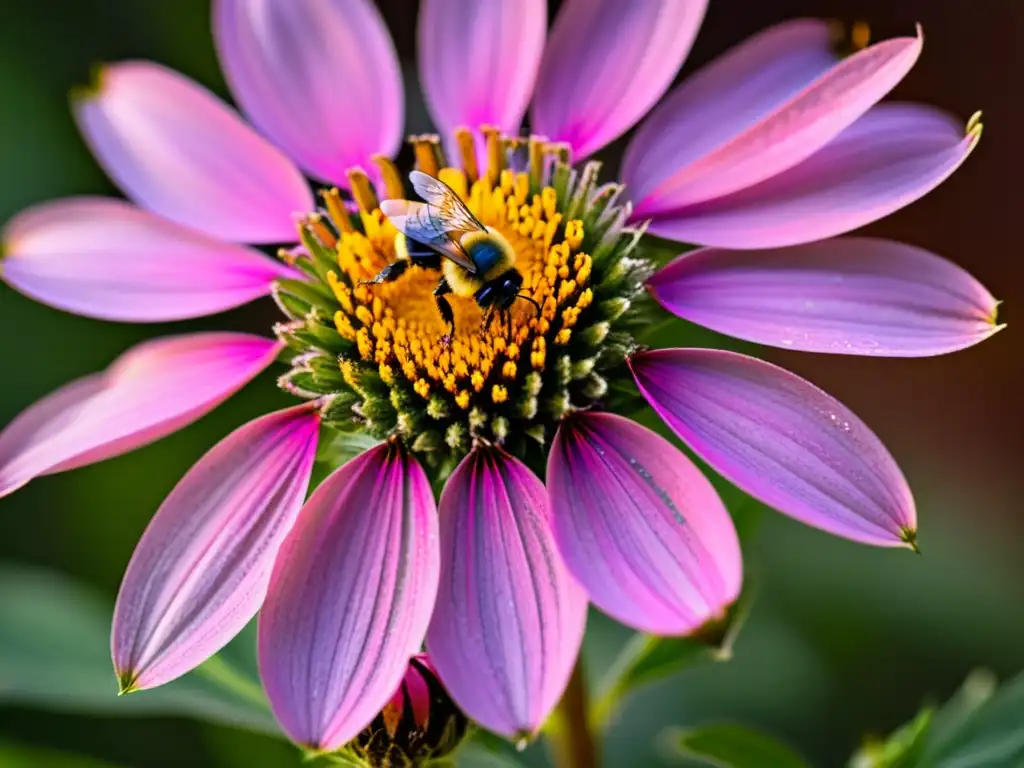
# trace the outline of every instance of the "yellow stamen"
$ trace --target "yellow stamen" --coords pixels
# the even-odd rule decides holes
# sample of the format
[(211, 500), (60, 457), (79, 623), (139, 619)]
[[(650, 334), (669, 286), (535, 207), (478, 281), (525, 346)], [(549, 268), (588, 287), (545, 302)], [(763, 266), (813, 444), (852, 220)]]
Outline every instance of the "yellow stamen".
[(393, 162), (388, 157), (379, 154), (375, 154), (372, 159), (380, 171), (384, 185), (385, 193), (389, 199), (400, 199), (404, 198), (405, 194), (404, 184), (397, 168)]
[(441, 154), (439, 138), (435, 135), (423, 135), (411, 138), (414, 150), (417, 168), (427, 174), (436, 177), (443, 163)]
[(378, 208), (379, 203), (368, 176), (359, 168), (347, 170), (347, 174), (354, 199), (363, 213), (367, 214)]
[(459, 127), (454, 132), (456, 142), (459, 152), (459, 158), (461, 162), (461, 167), (470, 181), (474, 181), (478, 178), (479, 174), (477, 162), (475, 137), (467, 127)]
[(858, 21), (853, 23), (850, 37), (852, 46), (855, 51), (863, 49), (867, 47), (870, 41), (870, 27), (867, 22)]
[(338, 188), (331, 188), (322, 192), (321, 194), (332, 222), (339, 232), (353, 232), (354, 230)]
[(306, 223), (310, 228), (318, 241), (328, 248), (333, 248), (336, 244), (336, 238), (324, 222), (322, 216), (318, 213), (312, 213), (306, 219)]
[(501, 172), (505, 167), (505, 157), (501, 135), (499, 130), (492, 126), (482, 126), (481, 131), (485, 137), (486, 141), (488, 167), (486, 175), (492, 185), (496, 183), (499, 177)]
[[(356, 387), (360, 371), (375, 371), (386, 386), (403, 385), (425, 400), (451, 396), (458, 409), (490, 411), (494, 404), (520, 403), (520, 392), (563, 353), (549, 355), (549, 346), (567, 344), (582, 311), (594, 301), (590, 285), (592, 258), (581, 250), (585, 232), (581, 220), (563, 221), (556, 191), (525, 172), (514, 172), (504, 166), (504, 137), (495, 129), (484, 129), (490, 164), (477, 173), (472, 133), (456, 131), (464, 168), (433, 166), (441, 151), (436, 137), (417, 137), (413, 141), (419, 167), (446, 182), (466, 203), (474, 216), (506, 237), (516, 253), (515, 268), (524, 276), (521, 292), (542, 307), (539, 318), (532, 303), (515, 301), (506, 316), (497, 311), (482, 328), (483, 311), (472, 296), (447, 295), (454, 316), (455, 332), (450, 345), (442, 341), (447, 329), (433, 295), (441, 274), (414, 264), (395, 281), (363, 286), (396, 258), (396, 229), (377, 207), (377, 198), (366, 174), (358, 170), (349, 173), (353, 196), (359, 206), (363, 232), (335, 221), (337, 268), (326, 276), (340, 307), (333, 320), (339, 335), (355, 343), (356, 349), (341, 366), (344, 379)], [(387, 196), (396, 196), (398, 179), (389, 161), (378, 161)], [(330, 217), (350, 218), (336, 190), (323, 195)], [(539, 157), (558, 149), (536, 137), (530, 141), (530, 153)]]

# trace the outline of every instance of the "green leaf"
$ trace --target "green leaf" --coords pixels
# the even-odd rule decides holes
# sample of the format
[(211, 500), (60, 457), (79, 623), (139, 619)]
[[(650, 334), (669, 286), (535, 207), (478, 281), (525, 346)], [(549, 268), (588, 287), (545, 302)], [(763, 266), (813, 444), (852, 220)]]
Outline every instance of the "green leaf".
[(937, 716), (934, 736), (918, 761), (912, 764), (916, 768), (991, 768), (995, 766), (1019, 766), (1024, 764), (1024, 673), (1000, 687), (995, 694), (991, 696), (991, 682), (979, 677), (969, 678), (965, 686), (952, 701), (953, 706), (948, 713), (949, 704), (943, 710), (946, 726), (951, 729), (945, 733), (939, 732), (940, 724)]
[(328, 463), (336, 467), (345, 463), (361, 453), (379, 444), (381, 441), (363, 432), (346, 432), (327, 427), (321, 430), (320, 440), (317, 447), (316, 461)]
[(521, 768), (521, 764), (509, 755), (499, 751), (494, 751), (476, 741), (466, 741), (451, 757), (452, 761), (460, 768)]
[(606, 728), (625, 697), (642, 687), (692, 666), (730, 660), (735, 640), (747, 618), (754, 599), (754, 588), (748, 587), (721, 622), (707, 625), (696, 633), (685, 637), (660, 637), (637, 634), (621, 651), (599, 687), (600, 693), (596, 698), (591, 715), (592, 721), (599, 730)]
[(696, 246), (677, 242), (651, 234), (646, 233), (642, 236), (639, 247), (643, 250), (643, 256), (656, 265), (663, 265), (680, 255), (695, 250)]
[(912, 765), (922, 749), (934, 715), (934, 709), (927, 707), (920, 711), (915, 718), (898, 729), (885, 740), (868, 740), (849, 762), (850, 768), (894, 768)]
[(191, 674), (158, 689), (117, 697), (117, 687), (110, 659), (109, 639), (112, 603), (58, 573), (6, 566), (0, 568), (0, 703), (22, 704), (51, 710), (115, 716), (180, 715), (232, 725), (274, 735), (281, 735), (267, 706), (256, 671), (253, 626), (248, 628), (219, 654)]
[(696, 759), (718, 768), (809, 768), (809, 764), (784, 744), (773, 737), (738, 725), (716, 724), (688, 730), (671, 729), (668, 734), (669, 743), (675, 752), (682, 756)]
[(0, 742), (0, 766), (7, 768), (117, 768), (113, 764), (88, 757), (46, 749), (17, 745), (5, 742)]
[(964, 727), (982, 705), (992, 698), (998, 687), (998, 682), (994, 674), (987, 670), (980, 669), (972, 672), (960, 688), (948, 702), (935, 712), (920, 755), (919, 762), (925, 764), (934, 763), (937, 757), (954, 745), (960, 729)]
[(1024, 675), (1019, 676), (996, 691), (995, 677), (985, 671), (976, 671), (971, 674), (956, 694), (942, 708), (926, 707), (909, 723), (900, 728), (883, 741), (869, 742), (856, 753), (849, 764), (852, 768), (988, 768), (1024, 765)]

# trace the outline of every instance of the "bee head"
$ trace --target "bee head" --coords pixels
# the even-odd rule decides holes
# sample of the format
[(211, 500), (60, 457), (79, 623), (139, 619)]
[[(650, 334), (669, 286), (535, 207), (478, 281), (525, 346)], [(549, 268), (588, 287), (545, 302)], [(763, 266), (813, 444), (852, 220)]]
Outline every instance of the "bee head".
[(522, 299), (533, 305), (539, 317), (541, 310), (540, 305), (530, 296), (519, 293), (524, 281), (522, 274), (515, 269), (510, 269), (500, 276), (495, 282), (495, 293), (498, 297), (496, 302), (501, 308), (506, 310), (510, 308), (516, 299)]
[(500, 297), (500, 304), (503, 309), (508, 309), (516, 299), (523, 282), (523, 275), (514, 269), (510, 269), (498, 278), (497, 292)]

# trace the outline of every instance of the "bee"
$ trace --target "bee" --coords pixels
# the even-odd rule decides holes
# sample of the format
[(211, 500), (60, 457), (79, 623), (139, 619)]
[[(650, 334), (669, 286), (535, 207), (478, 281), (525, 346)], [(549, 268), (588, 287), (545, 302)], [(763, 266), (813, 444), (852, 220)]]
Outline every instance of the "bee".
[(481, 223), (448, 185), (438, 179), (419, 171), (412, 171), (410, 177), (414, 190), (425, 202), (402, 200), (383, 200), (379, 207), (400, 233), (396, 238), (397, 259), (365, 284), (376, 284), (394, 281), (413, 265), (442, 272), (441, 278), (433, 293), (438, 310), (447, 327), (441, 343), (450, 345), (455, 331), (453, 311), (447, 298), (449, 294), (473, 299), (484, 310), (483, 327), (487, 326), (495, 310), (505, 315), (517, 298), (531, 302), (539, 315), (541, 307), (529, 296), (520, 293), (524, 276), (515, 268), (516, 252), (507, 239), (496, 230)]

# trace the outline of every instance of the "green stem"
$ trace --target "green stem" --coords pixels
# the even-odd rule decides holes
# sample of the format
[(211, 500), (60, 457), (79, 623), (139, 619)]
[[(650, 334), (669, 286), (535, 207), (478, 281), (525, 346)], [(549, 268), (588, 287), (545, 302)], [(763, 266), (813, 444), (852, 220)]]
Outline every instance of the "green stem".
[(589, 713), (589, 694), (581, 658), (577, 662), (566, 690), (552, 717), (555, 722), (547, 731), (553, 754), (554, 762), (557, 768), (598, 768), (600, 762), (598, 748), (591, 725)]
[(230, 665), (217, 656), (213, 656), (195, 670), (212, 681), (244, 698), (265, 708), (267, 704), (267, 700), (260, 686), (247, 677), (241, 674)]

